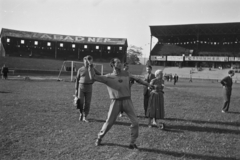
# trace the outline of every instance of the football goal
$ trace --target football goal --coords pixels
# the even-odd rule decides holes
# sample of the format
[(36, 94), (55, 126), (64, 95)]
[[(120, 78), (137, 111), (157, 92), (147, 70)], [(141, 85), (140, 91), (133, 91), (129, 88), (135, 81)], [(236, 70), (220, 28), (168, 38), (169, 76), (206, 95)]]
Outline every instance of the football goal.
[[(61, 80), (68, 81), (75, 81), (75, 78), (77, 74), (78, 69), (82, 67), (83, 65), (84, 67), (84, 62), (74, 61), (64, 61), (61, 67), (60, 71), (58, 75), (58, 81), (63, 81)], [(103, 65), (101, 64), (93, 63), (95, 69), (99, 71), (101, 74), (102, 76), (103, 74)]]

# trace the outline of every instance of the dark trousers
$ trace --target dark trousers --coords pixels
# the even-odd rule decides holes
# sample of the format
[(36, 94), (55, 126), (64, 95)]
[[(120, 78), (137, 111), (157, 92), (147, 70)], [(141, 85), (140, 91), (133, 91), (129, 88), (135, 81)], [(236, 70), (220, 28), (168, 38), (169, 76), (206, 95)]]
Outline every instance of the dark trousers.
[(144, 97), (144, 106), (145, 116), (146, 116), (148, 105), (149, 98), (149, 94), (145, 94)]
[(88, 113), (89, 115), (91, 101), (92, 93), (93, 92), (84, 92), (80, 90), (79, 95), (80, 101), (77, 107), (77, 109), (79, 109), (81, 114), (85, 115), (83, 116), (86, 117), (87, 117)]
[(229, 110), (230, 102), (231, 95), (231, 91), (224, 89), (223, 92), (223, 98), (224, 102), (222, 110), (224, 111), (228, 111)]
[(7, 73), (3, 73), (2, 76), (3, 79), (7, 79), (8, 78), (8, 74)]

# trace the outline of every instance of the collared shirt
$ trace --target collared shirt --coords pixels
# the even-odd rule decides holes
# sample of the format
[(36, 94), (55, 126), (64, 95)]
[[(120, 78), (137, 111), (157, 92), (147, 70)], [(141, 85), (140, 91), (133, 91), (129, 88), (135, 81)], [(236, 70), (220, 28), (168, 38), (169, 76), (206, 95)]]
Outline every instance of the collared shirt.
[(90, 79), (88, 71), (88, 67), (82, 66), (84, 67), (79, 68), (78, 72), (77, 73), (75, 87), (75, 89), (80, 89), (81, 91), (88, 92), (92, 92), (92, 85), (94, 81)]

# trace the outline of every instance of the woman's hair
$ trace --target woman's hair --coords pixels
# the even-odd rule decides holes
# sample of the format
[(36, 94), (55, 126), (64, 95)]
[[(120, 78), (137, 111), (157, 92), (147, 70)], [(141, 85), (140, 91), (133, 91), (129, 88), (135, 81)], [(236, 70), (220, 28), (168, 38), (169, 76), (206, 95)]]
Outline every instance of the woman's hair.
[(233, 74), (235, 72), (233, 70), (229, 70), (228, 73), (229, 74)]
[(155, 71), (155, 77), (157, 77), (163, 73), (162, 70), (159, 69)]
[(146, 68), (152, 69), (152, 66), (151, 65), (147, 65)]

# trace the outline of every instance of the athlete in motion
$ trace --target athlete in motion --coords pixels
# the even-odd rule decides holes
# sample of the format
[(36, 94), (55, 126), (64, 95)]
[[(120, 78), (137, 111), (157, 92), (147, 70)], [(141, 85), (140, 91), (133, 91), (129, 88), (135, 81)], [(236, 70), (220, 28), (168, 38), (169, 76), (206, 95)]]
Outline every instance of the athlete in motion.
[(129, 148), (132, 149), (136, 149), (138, 148), (135, 143), (138, 136), (139, 129), (139, 125), (138, 120), (134, 112), (133, 105), (131, 98), (130, 87), (130, 83), (129, 82), (130, 78), (134, 79), (137, 82), (143, 85), (145, 85), (151, 87), (150, 84), (136, 77), (135, 77), (127, 72), (122, 70), (122, 66), (121, 62), (118, 58), (114, 58), (110, 60), (110, 65), (113, 69), (113, 72), (103, 76), (96, 75), (93, 68), (89, 68), (89, 75), (90, 79), (106, 84), (109, 94), (111, 101), (107, 119), (105, 123), (103, 124), (102, 128), (98, 134), (98, 137), (95, 143), (96, 147), (97, 146), (101, 145), (101, 141), (104, 136), (110, 129), (116, 120), (120, 112), (121, 111), (125, 112), (129, 118), (131, 122), (132, 123), (130, 127), (131, 129), (131, 136)]

